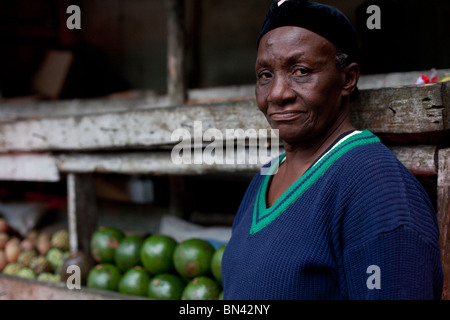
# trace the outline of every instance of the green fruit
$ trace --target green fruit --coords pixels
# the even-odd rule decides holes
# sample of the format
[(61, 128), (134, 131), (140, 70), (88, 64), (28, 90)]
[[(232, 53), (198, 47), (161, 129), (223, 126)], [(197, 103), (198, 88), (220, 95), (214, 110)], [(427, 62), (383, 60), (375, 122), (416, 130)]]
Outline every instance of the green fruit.
[(211, 260), (211, 271), (214, 277), (219, 283), (220, 284), (222, 284), (222, 279), (221, 266), (222, 258), (226, 245), (223, 245), (216, 249)]
[(211, 262), (215, 249), (207, 240), (192, 238), (179, 243), (175, 249), (173, 256), (174, 265), (176, 270), (183, 278), (190, 279), (195, 277), (209, 274), (211, 270)]
[(118, 290), (120, 293), (133, 295), (140, 296), (147, 296), (148, 285), (150, 281), (150, 277), (145, 269), (140, 266), (136, 266), (128, 270), (127, 270), (121, 279), (118, 286)]
[(157, 275), (151, 279), (148, 288), (148, 292), (147, 294), (149, 298), (161, 300), (180, 300), (185, 286), (185, 284), (182, 279), (178, 276), (174, 274), (167, 273)]
[(47, 272), (42, 272), (44, 273), (40, 273), (37, 277), (37, 280), (40, 281), (44, 282), (57, 283), (61, 281), (59, 275)]
[(19, 263), (15, 262), (11, 262), (7, 264), (2, 271), (3, 274), (11, 275), (15, 275), (23, 266)]
[(53, 268), (51, 264), (46, 257), (42, 256), (38, 256), (34, 258), (30, 262), (29, 266), (33, 271), (35, 274), (39, 274), (45, 272), (49, 272), (53, 271)]
[(182, 300), (217, 300), (221, 292), (220, 288), (216, 281), (208, 277), (203, 276), (199, 276), (191, 280), (186, 286), (182, 294)]
[(62, 229), (57, 231), (52, 235), (50, 242), (51, 246), (51, 247), (59, 249), (63, 251), (68, 251), (69, 249), (69, 234), (67, 230)]
[(21, 264), (21, 265), (25, 267), (29, 267), (30, 263), (32, 260), (34, 258), (38, 256), (38, 252), (36, 250), (32, 249), (28, 249), (28, 250), (23, 251), (19, 254), (17, 262)]
[(36, 278), (36, 274), (33, 271), (33, 270), (27, 267), (23, 267), (15, 273), (15, 276), (28, 279), (34, 279)]
[(171, 237), (166, 235), (158, 234), (147, 237), (141, 247), (140, 256), (142, 264), (147, 271), (154, 275), (164, 273), (169, 273), (173, 270), (174, 266), (173, 259), (173, 254), (175, 249), (177, 245), (177, 241)]
[(87, 287), (92, 288), (113, 291), (117, 291), (119, 282), (121, 278), (121, 273), (118, 267), (112, 264), (99, 264), (90, 270), (87, 279)]
[(123, 232), (117, 228), (109, 227), (101, 227), (94, 232), (91, 238), (91, 243), (90, 243), (92, 255), (96, 262), (105, 263), (114, 263), (115, 253), (116, 249), (121, 241), (125, 236)]
[(224, 294), (224, 292), (223, 289), (219, 295), (218, 300), (223, 300)]
[(59, 272), (64, 260), (69, 254), (68, 252), (65, 252), (57, 248), (50, 248), (46, 255), (45, 256), (49, 263), (51, 264), (53, 271), (58, 272)]
[(119, 244), (115, 252), (115, 263), (122, 271), (126, 271), (132, 267), (139, 265), (141, 263), (140, 254), (141, 247), (144, 240), (144, 238), (138, 235), (131, 235), (122, 239)]

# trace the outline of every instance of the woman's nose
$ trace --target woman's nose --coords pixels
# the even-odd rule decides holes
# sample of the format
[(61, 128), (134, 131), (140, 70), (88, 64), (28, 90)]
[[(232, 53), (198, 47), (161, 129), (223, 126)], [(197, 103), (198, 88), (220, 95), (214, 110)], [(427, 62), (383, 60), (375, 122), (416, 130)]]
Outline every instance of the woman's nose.
[(288, 80), (284, 77), (280, 76), (274, 76), (273, 82), (269, 92), (268, 101), (274, 104), (280, 105), (284, 105), (289, 102), (296, 98), (295, 91), (291, 87)]

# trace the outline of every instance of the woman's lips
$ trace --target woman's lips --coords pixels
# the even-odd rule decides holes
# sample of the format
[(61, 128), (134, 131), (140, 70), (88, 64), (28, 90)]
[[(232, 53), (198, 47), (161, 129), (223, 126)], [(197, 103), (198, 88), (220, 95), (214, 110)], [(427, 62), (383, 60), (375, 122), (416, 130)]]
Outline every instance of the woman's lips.
[(293, 112), (286, 111), (288, 112), (285, 112), (273, 113), (268, 116), (274, 121), (291, 121), (296, 119), (301, 116), (304, 112), (292, 111)]

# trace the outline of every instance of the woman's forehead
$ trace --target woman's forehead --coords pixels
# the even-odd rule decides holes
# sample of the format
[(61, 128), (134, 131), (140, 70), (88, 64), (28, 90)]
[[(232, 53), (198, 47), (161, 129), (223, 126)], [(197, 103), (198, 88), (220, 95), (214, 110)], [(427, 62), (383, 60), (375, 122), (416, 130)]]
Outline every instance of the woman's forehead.
[(322, 58), (323, 57), (334, 57), (336, 50), (335, 46), (325, 38), (309, 30), (303, 28), (287, 26), (274, 29), (269, 32), (262, 37), (258, 50), (258, 60), (265, 59), (278, 58), (283, 57), (287, 59), (293, 58), (312, 57)]

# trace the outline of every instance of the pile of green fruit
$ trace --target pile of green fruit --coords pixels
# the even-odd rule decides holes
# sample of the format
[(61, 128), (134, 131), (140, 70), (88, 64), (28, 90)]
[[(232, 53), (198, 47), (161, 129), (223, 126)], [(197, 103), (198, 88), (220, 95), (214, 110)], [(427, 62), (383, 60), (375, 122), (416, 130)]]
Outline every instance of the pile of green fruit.
[(225, 245), (216, 248), (205, 239), (193, 238), (178, 242), (170, 236), (161, 234), (155, 234), (145, 237), (138, 235), (125, 235), (123, 231), (110, 227), (101, 227), (94, 232), (91, 239), (91, 254), (97, 265), (90, 270), (87, 276), (87, 287), (98, 289), (114, 291), (126, 294), (161, 300), (215, 300), (223, 298), (221, 271), (221, 261)]
[(5, 219), (0, 219), (0, 271), (4, 274), (25, 278), (54, 283), (61, 282), (60, 272), (65, 258), (69, 255), (69, 235), (67, 230), (63, 229), (58, 230), (52, 233), (42, 232), (35, 230), (30, 231), (25, 237), (21, 237), (12, 231)]

